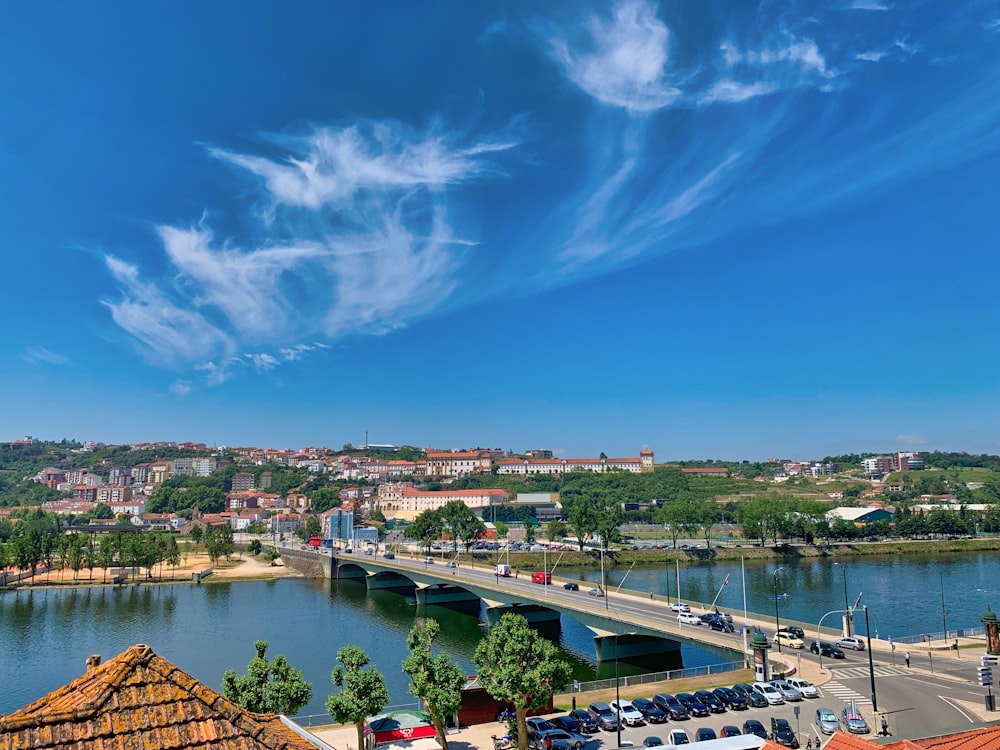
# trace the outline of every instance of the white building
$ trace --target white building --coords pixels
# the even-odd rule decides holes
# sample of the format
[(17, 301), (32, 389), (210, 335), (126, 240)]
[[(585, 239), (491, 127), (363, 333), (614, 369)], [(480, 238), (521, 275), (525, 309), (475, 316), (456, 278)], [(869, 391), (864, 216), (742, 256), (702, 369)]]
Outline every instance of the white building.
[(456, 500), (475, 510), (506, 502), (509, 494), (503, 489), (483, 489), (424, 491), (418, 490), (408, 483), (384, 484), (379, 487), (378, 501), (381, 511), (388, 517), (400, 518), (411, 520), (424, 511), (439, 509), (449, 502)]

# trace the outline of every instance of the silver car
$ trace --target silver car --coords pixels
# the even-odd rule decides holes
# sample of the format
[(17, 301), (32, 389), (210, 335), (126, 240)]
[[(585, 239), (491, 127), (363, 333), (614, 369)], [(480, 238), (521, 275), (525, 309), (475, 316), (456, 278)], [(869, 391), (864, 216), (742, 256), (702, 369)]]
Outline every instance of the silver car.
[(823, 734), (831, 734), (840, 729), (840, 722), (830, 708), (818, 708), (815, 715), (816, 725)]
[(853, 734), (867, 734), (870, 730), (865, 719), (860, 713), (850, 707), (845, 707), (842, 712), (842, 716), (843, 722), (848, 731)]
[(803, 696), (801, 692), (786, 681), (782, 679), (775, 679), (777, 680), (772, 680), (770, 684), (778, 690), (786, 701), (799, 701), (803, 700)]

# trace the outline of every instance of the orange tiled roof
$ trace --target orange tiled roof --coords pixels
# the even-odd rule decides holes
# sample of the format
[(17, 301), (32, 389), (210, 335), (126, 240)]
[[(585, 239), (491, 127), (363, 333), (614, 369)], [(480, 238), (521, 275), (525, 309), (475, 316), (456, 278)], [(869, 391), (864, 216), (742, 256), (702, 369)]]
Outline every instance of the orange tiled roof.
[(829, 741), (824, 747), (824, 750), (883, 750), (882, 745), (871, 740), (841, 731), (835, 731)]
[(298, 735), (273, 714), (258, 714), (247, 711), (202, 684), (164, 659), (155, 655), (148, 645), (136, 645), (63, 687), (13, 713), (0, 717), (0, 746), (8, 750), (46, 750), (50, 748), (100, 748), (104, 750), (183, 750), (199, 748), (218, 748), (222, 750), (315, 750), (316, 746)]
[[(925, 750), (1000, 750), (1000, 726), (992, 726), (983, 728), (945, 735), (914, 740), (913, 744)], [(904, 743), (897, 743), (889, 746), (893, 748)]]

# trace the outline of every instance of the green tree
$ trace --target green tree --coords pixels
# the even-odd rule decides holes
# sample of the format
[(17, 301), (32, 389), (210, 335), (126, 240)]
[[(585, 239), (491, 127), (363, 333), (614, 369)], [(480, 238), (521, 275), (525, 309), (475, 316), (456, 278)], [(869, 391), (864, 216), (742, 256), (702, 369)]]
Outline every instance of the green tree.
[(402, 669), (410, 678), (410, 692), (422, 702), (426, 714), (434, 725), (438, 743), (443, 749), (447, 750), (446, 723), (448, 717), (457, 714), (461, 704), (461, 694), (466, 682), (464, 671), (446, 654), (432, 655), (431, 647), (441, 628), (435, 619), (427, 619), (414, 625), (406, 639), (410, 654), (403, 662)]
[(262, 542), (258, 539), (253, 539), (248, 543), (247, 548), (250, 553), (255, 556), (259, 554), (262, 550)]
[(306, 537), (320, 536), (322, 532), (322, 527), (319, 517), (311, 516), (306, 519), (304, 526)]
[(340, 693), (327, 697), (326, 710), (337, 723), (354, 723), (357, 731), (357, 748), (364, 748), (364, 726), (367, 718), (380, 712), (388, 703), (388, 694), (383, 675), (376, 669), (365, 669), (370, 660), (367, 654), (360, 648), (353, 646), (344, 646), (337, 652), (337, 659), (340, 663), (332, 671), (331, 680), (335, 686), (341, 688)]
[(544, 706), (554, 692), (567, 686), (571, 679), (571, 666), (561, 659), (555, 646), (532, 630), (523, 616), (506, 613), (480, 643), (475, 651), (474, 660), (478, 668), (478, 680), (487, 693), (498, 701), (510, 702), (515, 708), (519, 750), (527, 750), (527, 730), (525, 722), (527, 711)]
[(190, 535), (192, 540), (196, 546), (200, 544), (204, 537), (204, 530), (202, 525), (196, 522), (191, 530)]
[(338, 492), (331, 488), (322, 488), (310, 493), (309, 502), (310, 511), (314, 513), (322, 513), (329, 509), (337, 507), (341, 505), (342, 501)]
[(494, 524), (498, 538), (504, 538), (507, 536), (509, 529), (506, 523), (502, 521), (498, 521)]
[(312, 685), (304, 680), (301, 671), (290, 666), (285, 656), (280, 654), (271, 661), (266, 659), (267, 641), (259, 640), (255, 642), (256, 656), (249, 662), (246, 675), (239, 676), (232, 670), (226, 670), (222, 681), (223, 695), (247, 710), (259, 713), (277, 713), (293, 716), (300, 708), (308, 703), (312, 696)]
[(599, 521), (599, 512), (593, 496), (582, 493), (572, 495), (567, 514), (567, 519), (577, 538), (580, 551), (584, 550), (586, 540), (597, 532)]
[(464, 545), (467, 552), (475, 540), (481, 538), (485, 532), (485, 527), (483, 523), (467, 505), (459, 500), (453, 500), (445, 504), (440, 510), (441, 517), (456, 539)]
[(433, 509), (420, 513), (406, 529), (407, 536), (418, 539), (429, 555), (429, 553), (433, 542), (441, 537), (444, 531), (445, 521), (439, 510)]
[(549, 522), (548, 523), (546, 529), (546, 538), (552, 542), (559, 542), (567, 535), (568, 527), (562, 520), (554, 520)]
[(275, 565), (275, 561), (281, 557), (281, 554), (278, 549), (272, 546), (269, 546), (265, 556), (265, 559), (273, 566)]

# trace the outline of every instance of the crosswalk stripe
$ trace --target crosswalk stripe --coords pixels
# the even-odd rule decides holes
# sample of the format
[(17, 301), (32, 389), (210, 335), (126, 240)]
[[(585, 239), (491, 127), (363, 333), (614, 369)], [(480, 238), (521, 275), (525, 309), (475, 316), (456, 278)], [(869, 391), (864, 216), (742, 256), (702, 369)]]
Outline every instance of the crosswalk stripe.
[[(865, 677), (869, 676), (869, 669), (866, 667), (847, 667), (847, 668), (834, 669), (833, 673), (837, 676), (842, 678), (847, 677)], [(877, 667), (873, 670), (875, 675), (884, 677), (907, 674), (907, 670), (893, 667)]]
[(829, 682), (821, 688), (824, 693), (828, 693), (846, 703), (853, 701), (859, 705), (871, 705), (872, 701), (854, 690), (837, 682)]

